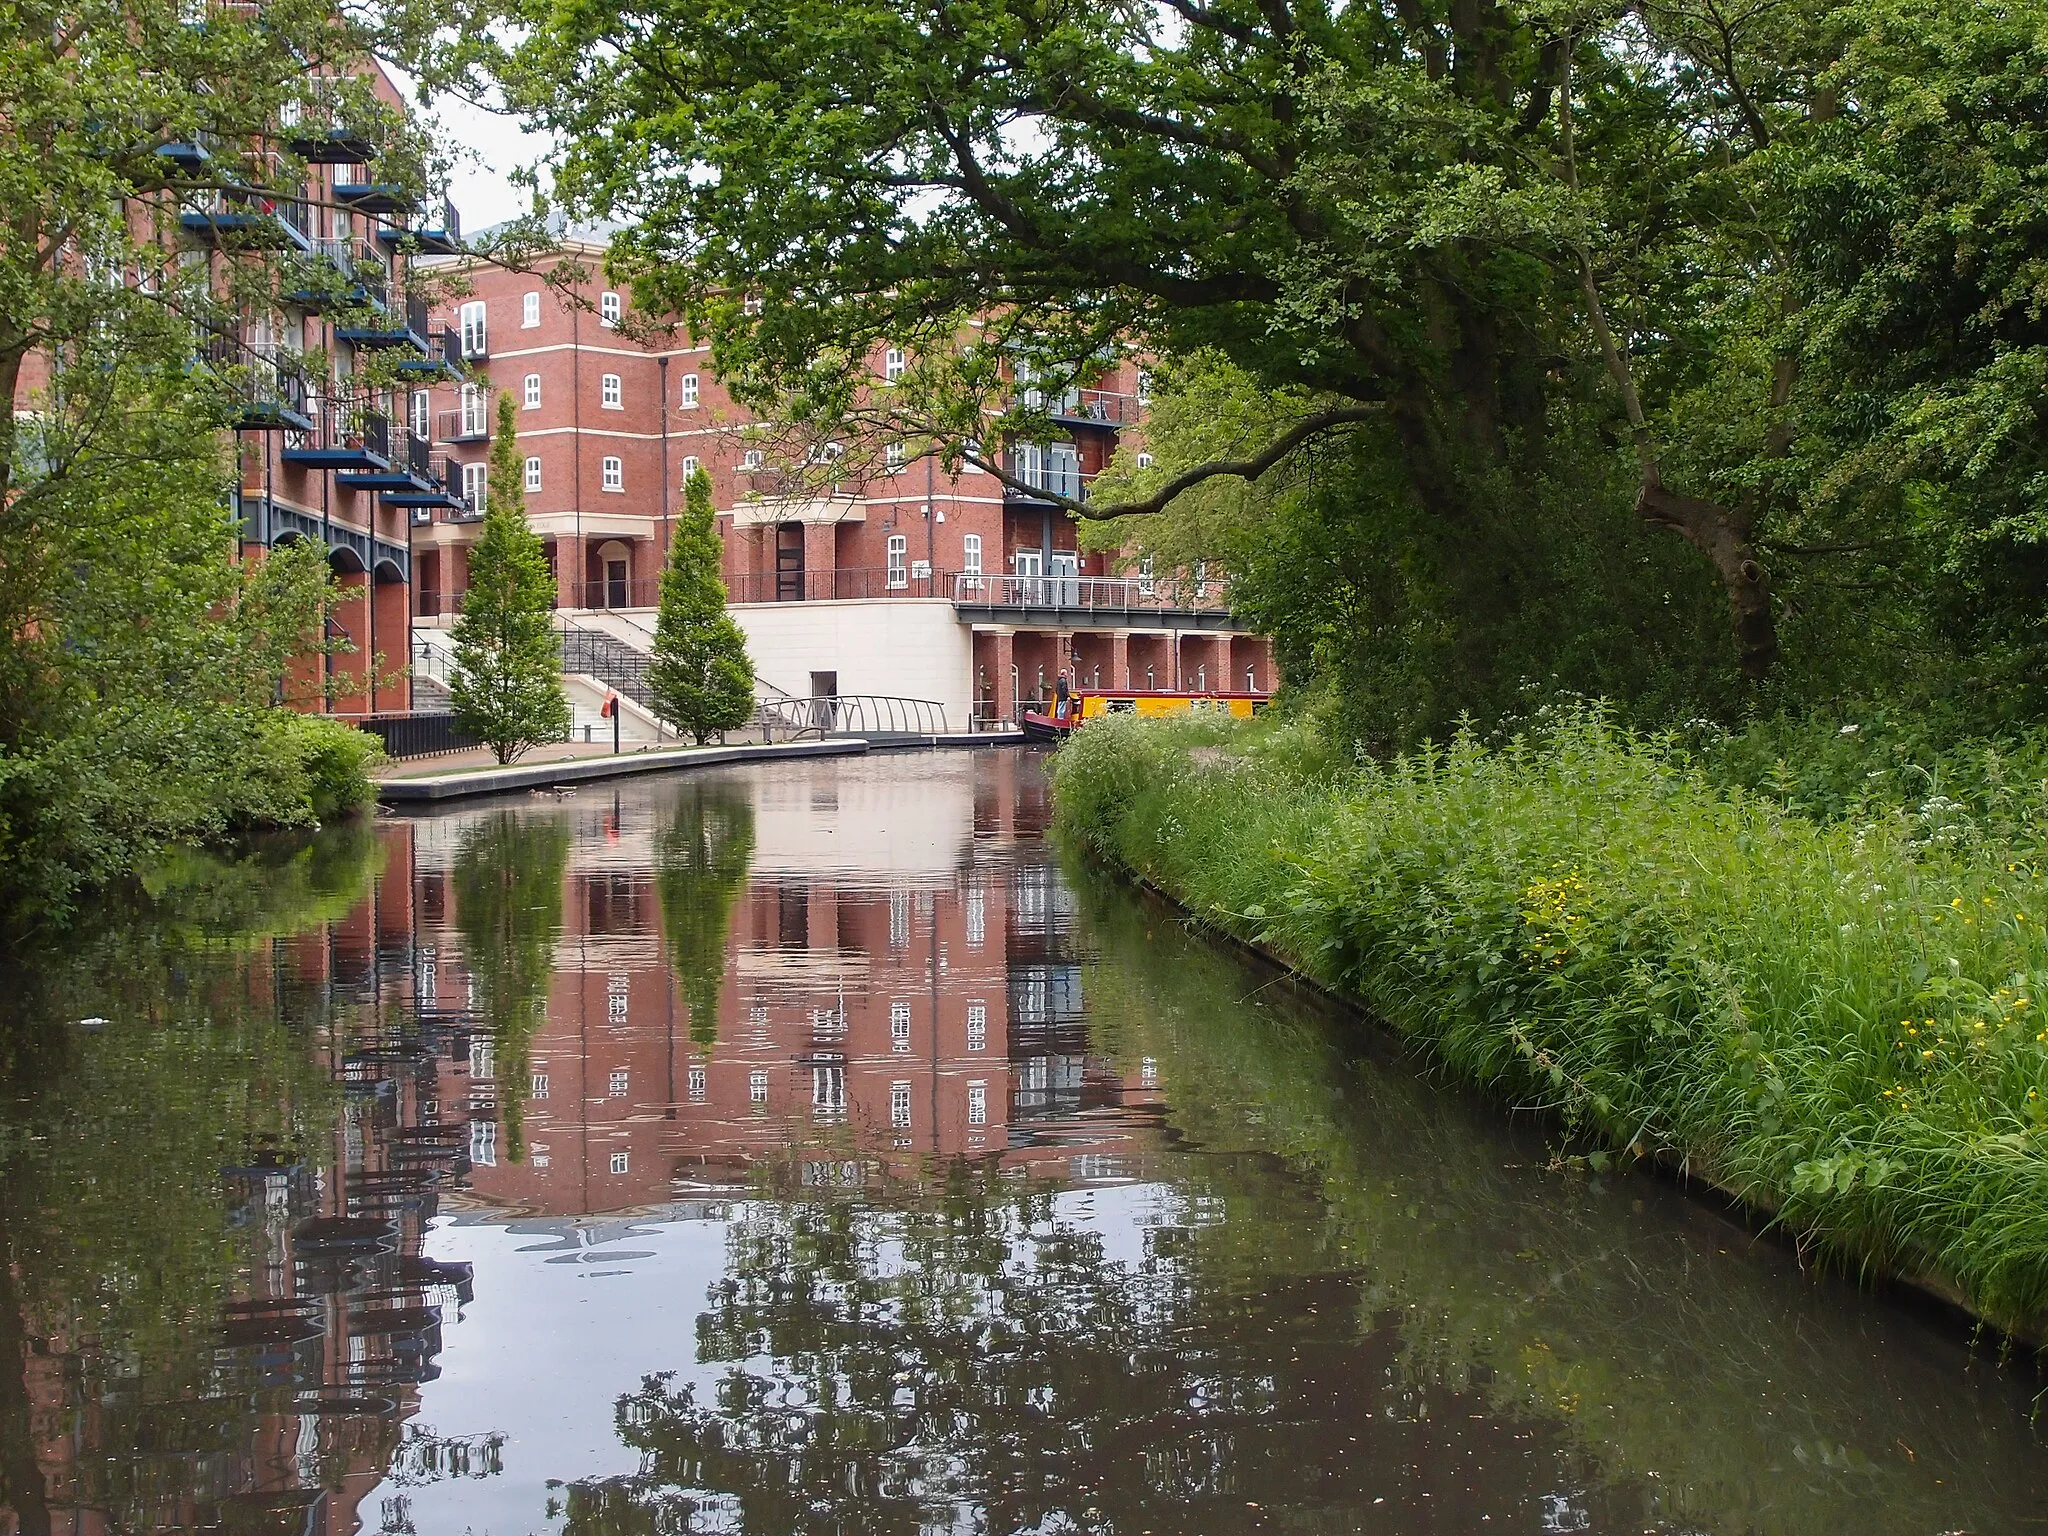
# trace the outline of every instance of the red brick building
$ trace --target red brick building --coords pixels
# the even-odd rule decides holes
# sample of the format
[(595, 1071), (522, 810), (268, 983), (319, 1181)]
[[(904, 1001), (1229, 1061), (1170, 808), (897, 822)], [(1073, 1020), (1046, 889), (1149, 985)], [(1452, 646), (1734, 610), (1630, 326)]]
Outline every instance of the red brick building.
[[(906, 461), (828, 493), (789, 494), (710, 367), (708, 349), (681, 335), (654, 343), (633, 339), (626, 294), (604, 284), (601, 245), (568, 240), (539, 274), (569, 262), (589, 275), (565, 286), (479, 263), (452, 263), (469, 292), (446, 311), (472, 374), (467, 381), (423, 381), (409, 403), (409, 420), (454, 461), (472, 505), (416, 512), (417, 613), (433, 622), (460, 606), (497, 391), (515, 398), (528, 518), (546, 543), (563, 609), (592, 615), (591, 624), (644, 649), (684, 479), (700, 465), (711, 474), (724, 542), (727, 588), (765, 683), (793, 696), (886, 694), (938, 700), (957, 729), (968, 717), (1014, 719), (1017, 699), (1042, 697), (1062, 670), (1089, 686), (1271, 690), (1270, 646), (1230, 620), (1220, 581), (1118, 576), (1106, 556), (1078, 552), (1075, 523), (1053, 504), (967, 465), (955, 475), (933, 460)], [(1076, 498), (1143, 418), (1143, 375), (1126, 361), (1052, 403), (1059, 440), (1005, 449), (1007, 467), (1025, 482)], [(903, 354), (886, 348), (873, 362), (879, 379), (904, 366)]]

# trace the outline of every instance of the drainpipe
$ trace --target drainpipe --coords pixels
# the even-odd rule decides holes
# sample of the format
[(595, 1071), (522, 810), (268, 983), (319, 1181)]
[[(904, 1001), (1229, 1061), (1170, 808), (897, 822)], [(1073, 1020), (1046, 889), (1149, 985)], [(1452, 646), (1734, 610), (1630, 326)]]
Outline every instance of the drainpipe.
[(673, 539), (671, 516), (669, 453), (669, 427), (667, 406), (669, 357), (665, 353), (658, 358), (660, 389), (662, 516), (662, 537), (657, 570), (666, 568)]
[(582, 607), (584, 573), (586, 565), (581, 519), (583, 507), (581, 490), (582, 480), (581, 396), (580, 377), (580, 306), (572, 304), (572, 439), (575, 445), (573, 483), (575, 499), (574, 524), (574, 558), (571, 574), (571, 607)]

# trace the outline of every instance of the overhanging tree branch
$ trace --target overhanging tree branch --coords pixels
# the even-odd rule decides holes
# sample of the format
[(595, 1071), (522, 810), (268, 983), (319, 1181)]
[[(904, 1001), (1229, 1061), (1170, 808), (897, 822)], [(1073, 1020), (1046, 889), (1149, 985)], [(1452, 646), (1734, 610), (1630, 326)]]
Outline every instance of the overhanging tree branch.
[(1231, 477), (1255, 481), (1309, 440), (1339, 427), (1376, 418), (1384, 408), (1381, 402), (1334, 408), (1305, 417), (1249, 458), (1209, 460), (1173, 476), (1152, 495), (1141, 500), (1108, 506), (1094, 505), (1037, 487), (1004, 470), (999, 463), (975, 452), (964, 455), (967, 461), (990, 473), (1007, 486), (1053, 504), (1078, 516), (1098, 520), (1160, 513), (1184, 492), (1211, 479)]

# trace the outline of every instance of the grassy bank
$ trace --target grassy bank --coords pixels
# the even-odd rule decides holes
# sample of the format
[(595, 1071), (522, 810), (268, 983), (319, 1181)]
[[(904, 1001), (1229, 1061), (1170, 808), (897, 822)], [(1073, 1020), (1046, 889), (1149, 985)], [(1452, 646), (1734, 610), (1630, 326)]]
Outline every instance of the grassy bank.
[(2048, 897), (2025, 813), (2008, 814), (1994, 835), (1949, 806), (1912, 805), (1817, 823), (1770, 793), (1717, 783), (1665, 743), (1636, 740), (1585, 714), (1496, 749), (1468, 740), (1384, 764), (1356, 765), (1330, 753), (1308, 725), (1106, 724), (1088, 729), (1060, 753), (1056, 786), (1060, 824), (1104, 857), (1170, 892), (1205, 920), (1274, 951), (1319, 981), (1362, 1001), (1452, 1071), (1516, 1105), (1555, 1110), (1596, 1155), (1669, 1155), (1855, 1261), (1951, 1282), (1983, 1316), (2033, 1331), (2048, 1312), (2048, 979)]

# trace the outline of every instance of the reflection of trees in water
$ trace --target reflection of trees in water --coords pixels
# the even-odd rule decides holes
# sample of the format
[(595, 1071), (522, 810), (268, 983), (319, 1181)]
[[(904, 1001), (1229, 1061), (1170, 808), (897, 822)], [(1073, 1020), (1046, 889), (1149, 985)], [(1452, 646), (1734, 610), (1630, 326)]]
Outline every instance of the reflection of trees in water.
[(571, 840), (569, 825), (557, 815), (524, 816), (501, 810), (464, 827), (452, 865), (451, 880), (456, 896), (455, 921), (464, 938), (465, 959), (476, 989), (475, 1014), (494, 1040), (497, 1077), (507, 1088), (496, 1097), (504, 1126), (507, 1157), (516, 1162), (524, 1158), (523, 1115), (532, 1042), (544, 1019), (554, 968), (554, 950), (562, 928), (563, 881)]
[(1063, 1473), (1046, 1480), (1039, 1465), (1080, 1455), (1111, 1420), (1101, 1381), (1126, 1355), (1160, 1347), (1178, 1311), (1178, 1281), (1171, 1264), (1131, 1266), (1105, 1259), (1099, 1236), (1053, 1221), (1047, 1200), (963, 1174), (938, 1199), (892, 1210), (839, 1201), (753, 1204), (732, 1225), (728, 1270), (698, 1322), (699, 1358), (729, 1366), (706, 1402), (668, 1377), (652, 1377), (619, 1404), (619, 1434), (644, 1457), (638, 1476), (571, 1486), (566, 1503), (569, 1533), (722, 1529), (787, 1532), (923, 1530), (931, 1509), (961, 1498), (1019, 1513), (1065, 1503)]
[(677, 981), (689, 1013), (691, 1039), (707, 1046), (716, 1040), (719, 996), (726, 962), (725, 950), (733, 909), (744, 892), (754, 845), (754, 808), (747, 786), (732, 780), (684, 780), (655, 838), (656, 880), (663, 928)]
[(109, 1529), (140, 1531), (177, 1526), (213, 1478), (201, 1455), (248, 1450), (259, 1411), (248, 1399), (222, 1399), (221, 1306), (266, 1237), (260, 1224), (235, 1224), (222, 1193), (224, 1163), (289, 1163), (331, 1127), (336, 1094), (308, 1039), (289, 1027), (263, 991), (276, 980), (255, 941), (344, 913), (368, 890), (375, 839), (355, 829), (307, 843), (281, 844), (247, 861), (185, 860), (164, 869), (148, 899), (109, 907), (60, 942), (18, 948), (0, 1002), (0, 1508), (11, 1508), (24, 1534), (49, 1530), (50, 1493), (38, 1458), (69, 1442), (81, 1448), (60, 1492), (62, 1502), (100, 1512)]
[[(1080, 1218), (1086, 1196), (1051, 1197), (957, 1174), (941, 1197), (890, 1206), (838, 1202), (756, 1204), (735, 1220), (725, 1274), (696, 1330), (700, 1361), (725, 1367), (707, 1389), (655, 1375), (618, 1402), (617, 1433), (642, 1459), (637, 1474), (570, 1485), (563, 1500), (567, 1536), (657, 1532), (835, 1533), (1232, 1531), (1249, 1528), (1248, 1505), (1273, 1512), (1283, 1529), (1329, 1532), (1371, 1528), (1389, 1500), (1440, 1517), (1439, 1529), (1478, 1530), (1525, 1515), (1530, 1488), (1584, 1487), (1584, 1466), (1544, 1424), (1494, 1419), (1474, 1392), (1417, 1393), (1396, 1378), (1397, 1332), (1364, 1315), (1354, 1278), (1319, 1266), (1311, 1198), (1259, 1161), (1230, 1170), (1230, 1182), (1267, 1190), (1279, 1225), (1303, 1234), (1277, 1244), (1267, 1268), (1238, 1289), (1206, 1284), (1197, 1258), (1210, 1221), (1202, 1200), (1153, 1191), (1129, 1258), (1117, 1258)], [(1472, 1475), (1492, 1459), (1506, 1475)]]

